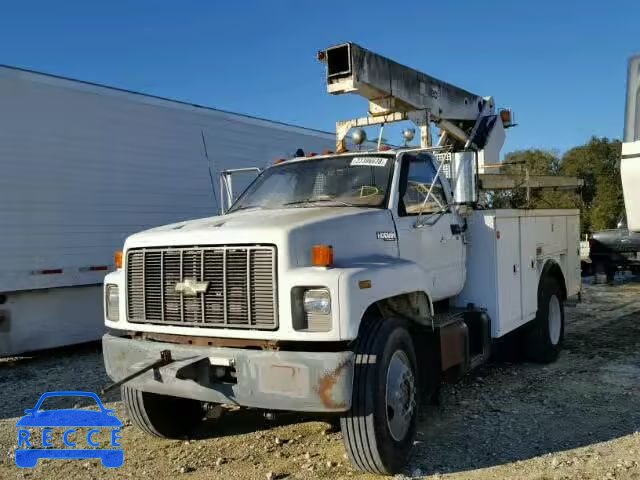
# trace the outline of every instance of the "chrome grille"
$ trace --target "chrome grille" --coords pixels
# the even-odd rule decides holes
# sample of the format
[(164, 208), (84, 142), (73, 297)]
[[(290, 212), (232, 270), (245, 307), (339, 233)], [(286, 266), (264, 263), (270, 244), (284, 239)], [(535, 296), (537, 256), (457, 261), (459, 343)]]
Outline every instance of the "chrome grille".
[[(128, 321), (138, 323), (145, 323), (233, 328), (276, 329), (277, 325), (276, 275), (275, 266), (276, 255), (274, 246), (217, 246), (212, 247), (162, 248), (133, 249), (128, 251), (126, 262)], [(185, 280), (199, 285), (203, 292), (188, 294), (176, 290), (176, 284)]]

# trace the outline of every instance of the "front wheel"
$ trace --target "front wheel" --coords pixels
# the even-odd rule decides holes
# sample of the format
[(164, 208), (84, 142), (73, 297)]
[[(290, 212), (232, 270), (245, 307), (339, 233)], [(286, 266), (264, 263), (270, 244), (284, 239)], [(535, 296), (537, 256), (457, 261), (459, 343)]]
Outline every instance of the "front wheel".
[(563, 295), (562, 290), (557, 280), (548, 276), (542, 279), (541, 289), (538, 300), (538, 308), (536, 316), (524, 338), (526, 355), (529, 360), (541, 363), (549, 363), (557, 359), (560, 351), (564, 336), (565, 317)]
[(351, 409), (341, 419), (341, 430), (348, 455), (354, 466), (363, 471), (379, 474), (392, 474), (404, 467), (415, 436), (420, 392), (416, 370), (416, 357), (412, 339), (406, 322), (401, 319), (363, 318), (363, 325), (355, 347), (354, 377)]
[(202, 402), (194, 400), (145, 392), (125, 384), (121, 388), (122, 398), (129, 416), (133, 425), (150, 435), (165, 438), (179, 438), (189, 434), (204, 417)]

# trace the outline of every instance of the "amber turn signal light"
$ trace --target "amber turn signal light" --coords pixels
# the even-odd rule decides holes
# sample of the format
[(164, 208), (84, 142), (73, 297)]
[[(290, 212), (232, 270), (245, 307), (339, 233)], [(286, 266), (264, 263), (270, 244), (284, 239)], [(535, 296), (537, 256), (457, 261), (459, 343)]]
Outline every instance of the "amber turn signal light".
[(312, 266), (328, 267), (332, 266), (333, 262), (333, 250), (332, 246), (328, 245), (314, 245), (312, 248)]
[(509, 109), (503, 109), (499, 111), (500, 117), (500, 118), (503, 124), (504, 128), (508, 128), (515, 125), (513, 122), (513, 115), (511, 110)]
[(123, 252), (121, 251), (116, 251), (114, 255), (114, 262), (116, 269), (118, 269), (122, 268), (123, 260)]

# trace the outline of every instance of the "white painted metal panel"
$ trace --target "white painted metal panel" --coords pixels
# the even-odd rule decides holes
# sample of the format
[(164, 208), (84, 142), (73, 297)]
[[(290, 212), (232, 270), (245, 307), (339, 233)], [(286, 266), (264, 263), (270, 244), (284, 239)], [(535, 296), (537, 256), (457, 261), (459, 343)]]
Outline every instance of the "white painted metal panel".
[[(112, 264), (113, 251), (120, 248), (129, 234), (151, 227), (187, 219), (215, 215), (218, 211), (218, 172), (223, 169), (265, 165), (277, 158), (291, 155), (298, 148), (319, 152), (334, 145), (334, 136), (330, 134), (113, 89), (0, 66), (0, 161), (3, 168), (0, 182), (0, 292), (100, 283), (105, 272), (87, 271), (85, 267)], [(63, 274), (33, 274), (38, 271), (63, 269)], [(205, 148), (211, 165), (214, 196)]]
[(453, 299), (454, 305), (465, 308), (468, 304), (473, 304), (480, 308), (485, 308), (491, 320), (492, 337), (497, 337), (498, 304), (496, 242), (495, 215), (490, 211), (475, 211), (468, 219), (466, 267), (466, 280), (462, 292)]
[(0, 305), (0, 318), (4, 318), (0, 323), (0, 356), (11, 355), (34, 350), (86, 342), (98, 339), (104, 332), (102, 292), (102, 286), (98, 285), (9, 293), (5, 304)]
[(498, 311), (497, 334), (501, 335), (516, 328), (522, 324), (521, 292), (520, 237), (519, 217), (497, 218), (496, 225), (497, 279)]
[(565, 268), (565, 274), (567, 286), (567, 291), (568, 295), (575, 295), (581, 291), (581, 250), (580, 233), (580, 218), (578, 214), (567, 216), (567, 226), (566, 230), (567, 234), (567, 257), (566, 255), (567, 264)]
[(622, 155), (620, 168), (627, 219), (628, 227), (630, 231), (640, 231), (640, 188), (637, 187), (640, 185), (640, 140), (636, 141), (628, 141), (622, 144)]
[(451, 225), (459, 221), (452, 213), (445, 213), (435, 224), (417, 228), (415, 228), (416, 216), (401, 217), (396, 220), (399, 250), (402, 258), (416, 262), (425, 272), (429, 280), (427, 287), (431, 292), (433, 302), (451, 297), (453, 292), (461, 291), (463, 266), (462, 266), (464, 246), (460, 235), (452, 235), (451, 230)]
[(542, 267), (537, 257), (537, 249), (543, 247), (543, 243), (539, 238), (541, 220), (545, 217), (520, 217), (520, 221), (521, 281), (522, 317), (525, 322), (531, 319), (536, 315), (537, 309), (537, 293), (540, 275)]
[(550, 259), (558, 262), (565, 277), (568, 295), (572, 296), (580, 292), (579, 214), (577, 210), (549, 210), (487, 210), (474, 212), (469, 220), (467, 262), (467, 279), (464, 289), (453, 301), (456, 306), (465, 307), (469, 302), (486, 309), (491, 319), (491, 333), (494, 338), (502, 336), (533, 319), (537, 308), (537, 292), (540, 275), (545, 262)]

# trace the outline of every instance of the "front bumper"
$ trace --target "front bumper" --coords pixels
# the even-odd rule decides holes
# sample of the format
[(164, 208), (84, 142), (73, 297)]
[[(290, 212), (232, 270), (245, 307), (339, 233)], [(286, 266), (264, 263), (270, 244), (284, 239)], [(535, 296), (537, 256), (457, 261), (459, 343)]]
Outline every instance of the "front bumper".
[[(127, 384), (146, 392), (192, 399), (215, 403), (224, 403), (265, 409), (328, 412), (346, 411), (350, 408), (353, 376), (353, 353), (349, 351), (337, 352), (313, 352), (269, 351), (188, 345), (131, 339), (107, 334), (102, 339), (105, 367), (110, 378), (117, 381), (159, 359), (161, 350), (170, 350), (174, 361), (167, 365), (147, 372), (131, 380)], [(238, 383), (220, 382), (211, 373), (216, 366), (233, 366)]]

